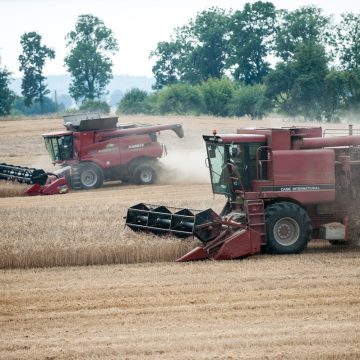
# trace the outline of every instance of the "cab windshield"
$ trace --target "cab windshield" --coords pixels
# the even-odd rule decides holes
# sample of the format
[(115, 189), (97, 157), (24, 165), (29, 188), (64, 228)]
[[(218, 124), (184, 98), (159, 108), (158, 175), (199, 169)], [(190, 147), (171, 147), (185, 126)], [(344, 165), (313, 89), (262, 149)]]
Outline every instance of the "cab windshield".
[[(212, 187), (214, 193), (229, 195), (236, 190), (251, 191), (251, 181), (256, 179), (257, 173), (256, 162), (258, 149), (266, 144), (262, 143), (237, 143), (225, 144), (217, 142), (210, 142), (206, 143)], [(267, 155), (264, 151), (260, 151), (260, 159)]]
[(53, 162), (57, 162), (61, 161), (70, 160), (72, 159), (73, 149), (73, 139), (71, 135), (65, 135), (61, 136), (48, 136), (44, 137), (45, 144), (47, 151), (48, 151)]
[(209, 163), (210, 174), (213, 192), (220, 194), (229, 194), (229, 185), (227, 179), (225, 166), (226, 162), (225, 157), (225, 146), (222, 144), (207, 143), (207, 151)]

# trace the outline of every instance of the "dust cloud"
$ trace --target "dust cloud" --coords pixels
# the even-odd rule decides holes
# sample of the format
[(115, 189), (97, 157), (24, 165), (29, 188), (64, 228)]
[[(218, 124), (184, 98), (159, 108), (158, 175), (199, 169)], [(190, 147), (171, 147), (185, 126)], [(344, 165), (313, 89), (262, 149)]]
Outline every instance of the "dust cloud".
[(208, 183), (210, 182), (209, 171), (205, 164), (206, 152), (204, 149), (192, 149), (190, 150), (182, 150), (176, 151), (172, 150), (168, 155), (160, 160), (161, 168), (158, 179), (158, 183), (163, 184), (191, 184)]
[(54, 172), (60, 169), (60, 168), (52, 164), (50, 159), (49, 156), (45, 155), (41, 155), (36, 159), (37, 160), (32, 162), (31, 167), (34, 168), (38, 169), (42, 169), (47, 172), (49, 172), (56, 173)]

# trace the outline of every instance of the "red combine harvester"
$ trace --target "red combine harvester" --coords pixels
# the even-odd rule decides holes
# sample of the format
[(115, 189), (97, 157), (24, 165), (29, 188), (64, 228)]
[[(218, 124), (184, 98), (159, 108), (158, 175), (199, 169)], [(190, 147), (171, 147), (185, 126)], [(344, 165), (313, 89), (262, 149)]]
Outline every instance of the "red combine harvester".
[(335, 136), (327, 137), (323, 136), (321, 127), (293, 127), (289, 128), (272, 128), (238, 129), (237, 134), (203, 136), (205, 141), (213, 193), (226, 195), (227, 201), (219, 216), (211, 209), (196, 211), (185, 209), (170, 209), (164, 206), (154, 206), (141, 203), (129, 208), (126, 217), (126, 225), (135, 231), (148, 231), (157, 234), (170, 233), (179, 237), (196, 236), (203, 244), (177, 260), (186, 261), (210, 258), (217, 260), (225, 260), (243, 257), (263, 251), (280, 254), (300, 253), (312, 238), (323, 238), (334, 244), (349, 239), (349, 216), (348, 205), (353, 203), (360, 188), (360, 135)]
[(75, 189), (91, 189), (101, 187), (106, 180), (118, 180), (140, 184), (150, 184), (154, 182), (159, 168), (158, 159), (166, 154), (166, 147), (157, 141), (157, 133), (163, 130), (173, 130), (181, 139), (184, 135), (181, 124), (157, 125), (117, 124), (119, 117), (109, 117), (103, 118), (98, 114), (80, 114), (76, 115), (64, 116), (65, 131), (53, 133), (43, 134), (45, 144), (54, 164), (60, 164), (64, 169), (66, 177), (70, 186)]

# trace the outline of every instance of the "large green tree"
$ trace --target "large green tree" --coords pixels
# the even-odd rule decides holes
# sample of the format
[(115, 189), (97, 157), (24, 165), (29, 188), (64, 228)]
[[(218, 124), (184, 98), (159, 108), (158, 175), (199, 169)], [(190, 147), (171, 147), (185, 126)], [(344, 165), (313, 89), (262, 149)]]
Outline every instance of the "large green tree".
[(47, 58), (51, 59), (55, 59), (55, 51), (47, 46), (41, 44), (41, 36), (36, 32), (29, 32), (23, 34), (20, 41), (23, 51), (18, 58), (20, 63), (19, 70), (24, 73), (21, 86), (25, 105), (29, 107), (35, 102), (39, 102), (41, 114), (44, 112), (44, 98), (50, 91), (48, 90), (45, 82), (46, 78), (43, 74), (43, 68)]
[(272, 109), (272, 104), (270, 100), (265, 96), (266, 89), (264, 85), (248, 85), (246, 86), (241, 86), (237, 89), (235, 91), (231, 100), (229, 104), (229, 115), (238, 116), (249, 116), (253, 119), (257, 118), (261, 118), (268, 112)]
[(224, 77), (220, 79), (211, 78), (204, 82), (199, 86), (199, 89), (203, 99), (204, 111), (205, 113), (216, 116), (229, 116), (229, 105), (233, 96), (235, 89), (234, 81), (233, 83), (229, 78)]
[(349, 77), (349, 73), (345, 71), (332, 69), (326, 76), (325, 78), (323, 98), (324, 98), (323, 106), (324, 114), (328, 122), (333, 121), (338, 111), (345, 108), (349, 106), (349, 97), (351, 97), (351, 88), (349, 87), (351, 80)]
[(341, 82), (342, 88), (345, 88), (344, 107), (345, 108), (358, 111), (360, 107), (360, 14), (343, 13), (341, 21), (337, 27), (336, 46), (341, 69), (343, 73), (341, 77)]
[(277, 56), (281, 58), (284, 61), (290, 61), (294, 56), (298, 46), (308, 42), (320, 44), (324, 47), (331, 38), (330, 34), (332, 21), (331, 18), (324, 15), (322, 9), (314, 6), (305, 6), (293, 11), (282, 10), (278, 11), (278, 21), (275, 47)]
[(180, 41), (175, 39), (173, 38), (168, 42), (164, 41), (158, 43), (156, 50), (152, 51), (150, 55), (151, 58), (155, 58), (157, 59), (152, 69), (156, 82), (152, 87), (157, 90), (165, 86), (177, 83), (181, 78), (181, 69), (182, 65), (183, 57), (187, 55), (186, 51), (184, 51), (184, 45)]
[(317, 43), (309, 42), (305, 42), (298, 46), (291, 61), (279, 63), (274, 71), (269, 74), (266, 81), (267, 89), (267, 94), (276, 102), (280, 109), (291, 115), (302, 115), (307, 119), (320, 119), (323, 111), (325, 90), (325, 80), (328, 73), (328, 60), (323, 46)]
[(229, 66), (231, 66), (234, 78), (242, 81), (246, 84), (254, 84), (261, 83), (270, 70), (270, 64), (268, 60), (268, 56), (273, 46), (273, 38), (276, 29), (275, 27), (276, 13), (275, 6), (270, 2), (258, 1), (252, 4), (246, 3), (242, 11), (237, 11), (232, 15), (230, 28), (231, 30), (231, 36), (230, 40), (231, 46)]
[[(13, 114), (30, 116), (38, 114), (41, 112), (39, 101), (34, 103), (30, 106), (25, 106), (23, 97), (16, 96), (12, 106), (12, 110)], [(45, 96), (43, 100), (43, 114), (53, 113), (57, 112), (61, 112), (65, 110), (65, 106), (61, 103), (55, 103), (53, 99), (52, 99), (47, 96)]]
[(157, 101), (157, 107), (161, 115), (162, 114), (177, 114), (181, 115), (190, 114), (198, 114), (202, 109), (202, 97), (198, 86), (191, 85), (186, 83), (177, 83), (179, 84), (174, 84), (163, 89), (159, 95)]
[(148, 96), (147, 92), (138, 88), (132, 88), (124, 94), (120, 101), (118, 105), (117, 113), (122, 114), (128, 114), (147, 113), (149, 109), (146, 103), (146, 100)]
[(341, 21), (337, 27), (337, 38), (336, 40), (337, 48), (341, 64), (343, 68), (350, 71), (359, 72), (360, 70), (360, 14), (344, 13)]
[(11, 74), (6, 68), (0, 68), (0, 116), (5, 116), (9, 114), (10, 113), (12, 104), (15, 98), (15, 94), (11, 91), (9, 87), (11, 80), (10, 78)]
[(198, 14), (194, 21), (191, 20), (189, 26), (188, 40), (192, 50), (186, 59), (183, 80), (193, 84), (197, 84), (210, 78), (220, 78), (224, 75), (228, 54), (228, 48), (229, 18), (225, 10), (217, 8), (212, 8)]
[(156, 59), (153, 71), (156, 81), (154, 88), (159, 89), (166, 85), (173, 84), (179, 81), (187, 82), (191, 84), (195, 84), (205, 81), (209, 78), (221, 78), (224, 74), (226, 69), (228, 54), (228, 47), (229, 17), (223, 9), (215, 8), (211, 8), (197, 14), (195, 20), (191, 19), (187, 25), (176, 29), (169, 42), (159, 42), (156, 49), (150, 53), (150, 57)]
[(69, 89), (69, 93), (77, 102), (85, 100), (93, 100), (98, 98), (105, 93), (106, 86), (112, 77), (112, 68), (113, 64), (110, 56), (115, 54), (118, 50), (118, 44), (111, 29), (107, 28), (102, 20), (95, 16), (87, 14), (78, 17), (75, 29), (67, 34), (66, 38), (67, 42), (67, 46), (70, 50), (69, 54), (65, 57), (65, 65), (71, 76), (71, 83)]

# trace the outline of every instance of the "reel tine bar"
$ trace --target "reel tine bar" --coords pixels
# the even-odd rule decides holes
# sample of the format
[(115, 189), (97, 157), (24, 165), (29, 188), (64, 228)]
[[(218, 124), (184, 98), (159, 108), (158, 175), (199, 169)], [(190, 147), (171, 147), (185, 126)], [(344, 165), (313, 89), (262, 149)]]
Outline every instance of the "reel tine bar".
[(4, 163), (0, 163), (0, 179), (15, 181), (22, 183), (30, 184), (34, 184), (36, 183), (40, 185), (45, 185), (48, 177), (47, 173), (43, 170), (39, 169), (24, 167), (11, 165)]
[(168, 207), (162, 206), (140, 203), (129, 208), (126, 217), (126, 225), (135, 231), (140, 231), (151, 232), (157, 235), (168, 234), (172, 234), (180, 238), (184, 238), (193, 235), (193, 231), (195, 216), (189, 209), (184, 209), (177, 211), (171, 211)]

